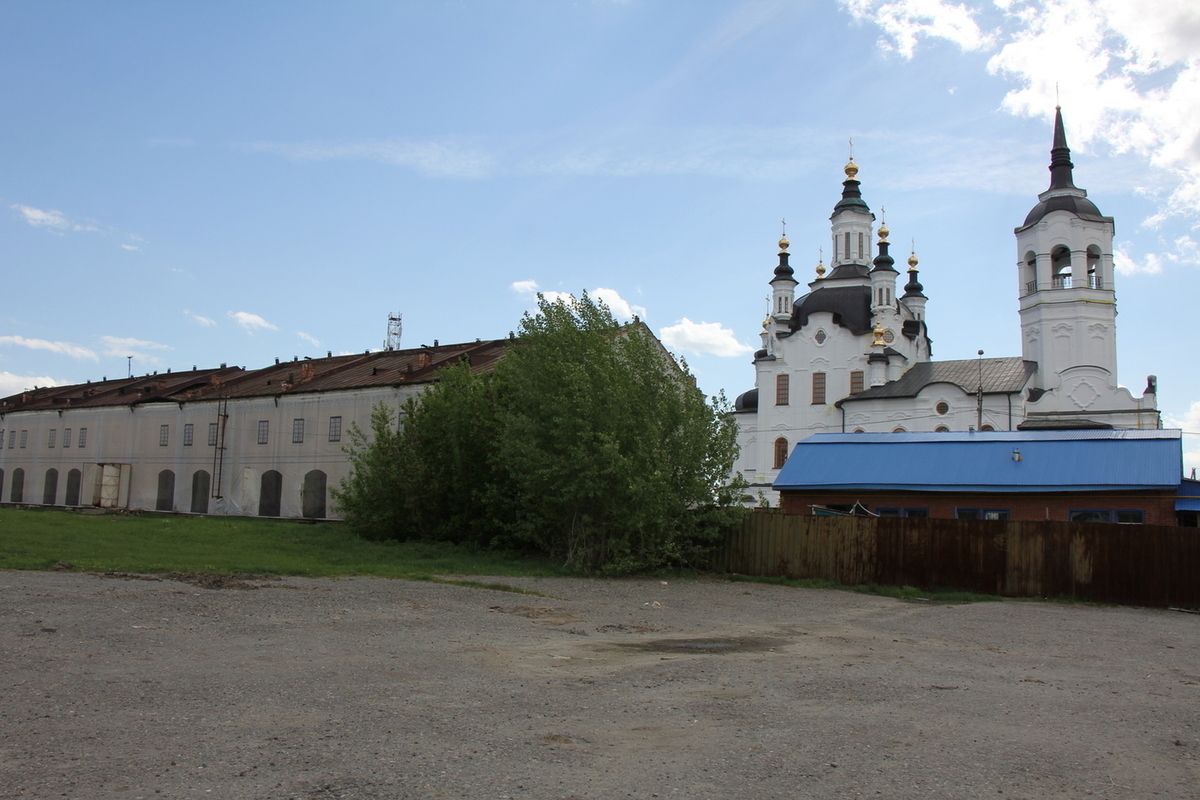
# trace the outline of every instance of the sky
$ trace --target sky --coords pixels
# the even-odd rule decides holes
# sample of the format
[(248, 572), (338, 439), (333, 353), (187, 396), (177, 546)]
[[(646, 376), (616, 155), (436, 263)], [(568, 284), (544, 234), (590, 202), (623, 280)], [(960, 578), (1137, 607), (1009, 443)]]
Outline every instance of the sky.
[(798, 278), (807, 282), (826, 242), (852, 140), (864, 198), (888, 226), (899, 261), (916, 247), (936, 359), (1020, 355), (1015, 229), (1045, 189), (1055, 103), (1062, 105), (1078, 183), (1116, 224), (1119, 380), (1140, 395), (1148, 374), (1157, 374), (1165, 424), (1184, 429), (1187, 467), (1200, 466), (1200, 369), (1192, 356), (1200, 264), (1200, 5), (1191, 0), (974, 0), (960, 4), (939, 0), (444, 0), (440, 2), (0, 1), (0, 262), (4, 279), (0, 317), (0, 396), (37, 386), (225, 364), (257, 367), (283, 359), (379, 349), (392, 312), (403, 315), (402, 347), (504, 337), (544, 294), (591, 292), (624, 318), (637, 314), (687, 363), (706, 392), (733, 397), (754, 386), (753, 364), (784, 219)]

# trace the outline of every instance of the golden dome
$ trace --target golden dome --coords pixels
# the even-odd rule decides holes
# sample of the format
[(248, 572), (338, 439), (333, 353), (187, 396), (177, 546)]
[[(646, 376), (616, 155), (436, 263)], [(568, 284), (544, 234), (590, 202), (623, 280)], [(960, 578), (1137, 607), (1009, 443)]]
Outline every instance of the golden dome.
[(781, 252), (786, 252), (790, 244), (789, 240), (785, 236), (780, 239), (778, 244)]
[(816, 274), (818, 279), (823, 278), (827, 268), (823, 265), (823, 260), (818, 263), (816, 267)]
[(911, 268), (915, 268), (919, 262), (916, 256), (914, 251), (910, 256), (907, 261), (907, 262)]
[(845, 173), (849, 179), (855, 179), (859, 169), (858, 165), (851, 159), (844, 168)]
[(877, 322), (872, 332), (874, 337), (873, 346), (879, 346), (886, 345), (886, 341), (884, 339), (885, 332), (880, 323)]
[(886, 225), (881, 225), (878, 231), (878, 235), (881, 240), (886, 240), (890, 232)]

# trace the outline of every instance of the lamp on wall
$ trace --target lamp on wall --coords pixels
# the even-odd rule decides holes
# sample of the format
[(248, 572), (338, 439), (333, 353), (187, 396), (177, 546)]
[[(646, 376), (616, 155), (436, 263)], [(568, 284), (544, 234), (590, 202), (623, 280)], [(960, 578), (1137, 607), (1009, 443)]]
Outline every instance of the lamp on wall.
[(1012, 460), (1015, 462), (1019, 462), (1023, 460), (1023, 458), (1019, 449), (1014, 449), (1012, 452)]

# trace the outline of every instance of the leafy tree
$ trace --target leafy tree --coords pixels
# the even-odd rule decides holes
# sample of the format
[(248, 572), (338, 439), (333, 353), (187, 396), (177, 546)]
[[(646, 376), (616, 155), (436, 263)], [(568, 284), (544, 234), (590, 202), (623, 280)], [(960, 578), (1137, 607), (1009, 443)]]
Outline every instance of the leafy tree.
[(620, 325), (605, 306), (584, 295), (577, 300), (551, 302), (540, 296), (538, 313), (524, 315), (517, 338), (492, 375), (473, 374), (465, 364), (446, 370), (428, 392), (403, 406), (404, 426), (396, 432), (390, 411), (375, 409), (370, 437), (353, 428), (349, 449), (354, 469), (335, 496), (346, 520), (364, 535), (468, 541), (486, 545), (534, 548), (582, 568), (620, 573), (698, 561), (719, 538), (722, 531), (740, 512), (740, 486), (728, 483), (736, 449), (736, 429), (722, 396), (708, 404), (685, 369), (676, 363), (641, 322)]

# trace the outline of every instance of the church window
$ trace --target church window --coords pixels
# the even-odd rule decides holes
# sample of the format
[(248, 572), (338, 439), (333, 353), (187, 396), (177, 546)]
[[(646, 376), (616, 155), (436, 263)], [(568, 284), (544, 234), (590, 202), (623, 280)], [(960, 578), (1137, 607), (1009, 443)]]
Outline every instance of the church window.
[(168, 446), (169, 442), (169, 434), (170, 428), (169, 424), (160, 425), (159, 446)]
[(855, 394), (864, 391), (864, 371), (852, 371), (850, 374), (850, 394)]
[(49, 432), (48, 441), (48, 448), (54, 448), (56, 439), (57, 430), (52, 428)]
[[(66, 428), (65, 430), (64, 428), (63, 445), (61, 445), (65, 448), (70, 448), (72, 439), (72, 429)], [(0, 435), (0, 439), (2, 439), (2, 435)]]
[(949, 428), (943, 425), (942, 425), (935, 427), (935, 432), (949, 432)]
[(331, 442), (337, 442), (341, 440), (342, 420), (342, 416), (331, 416), (329, 419), (329, 431), (328, 440)]
[(20, 445), (20, 449), (26, 449), (27, 446), (28, 432), (26, 429), (21, 431)]
[(844, 256), (847, 260), (850, 258), (851, 250), (851, 235), (848, 231), (846, 234), (845, 232), (844, 249)]
[(864, 236), (862, 232), (859, 232), (857, 236), (858, 240), (858, 255), (860, 259), (864, 257)]
[(209, 424), (208, 431), (208, 446), (216, 446), (218, 442), (218, 423), (214, 422)]
[(780, 374), (776, 376), (776, 392), (775, 405), (789, 405), (790, 376), (787, 374)]
[(812, 375), (812, 404), (822, 404), (826, 403), (826, 374), (823, 372), (814, 372)]
[(994, 431), (994, 427), (989, 424), (983, 424), (980, 429), (982, 431)]
[(194, 423), (185, 423), (183, 431), (183, 446), (192, 446), (194, 441)]
[(950, 409), (949, 404), (943, 401), (937, 403), (935, 409), (938, 415), (944, 415), (948, 413)]
[(774, 447), (774, 469), (782, 468), (786, 462), (788, 455), (788, 442), (786, 438), (781, 437), (775, 440)]
[(294, 419), (293, 423), (292, 442), (295, 443), (303, 443), (304, 439), (304, 419)]
[(889, 329), (884, 331), (883, 335), (883, 339), (886, 343), (890, 344), (894, 342), (895, 338), (895, 333)]
[(1087, 260), (1087, 272), (1088, 288), (1097, 289), (1103, 288), (1100, 281), (1098, 271), (1098, 267), (1100, 259), (1100, 254), (1098, 248), (1094, 245), (1088, 247), (1086, 256)]
[(900, 433), (907, 432), (905, 428), (899, 426), (895, 428), (894, 428), (892, 432), (895, 433)]
[(826, 333), (823, 329), (819, 329), (816, 334), (814, 338), (817, 344), (822, 344), (826, 341), (828, 337)]
[(87, 441), (87, 433), (88, 429), (85, 427), (79, 429), (78, 446), (80, 448), (85, 448)]
[(857, 428), (852, 432), (857, 433), (865, 433), (864, 429), (860, 428)]
[(17, 431), (15, 429), (9, 431), (9, 436), (8, 449), (14, 449), (17, 435)]
[(257, 444), (268, 444), (269, 432), (269, 421), (265, 420), (257, 422)]

